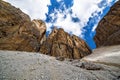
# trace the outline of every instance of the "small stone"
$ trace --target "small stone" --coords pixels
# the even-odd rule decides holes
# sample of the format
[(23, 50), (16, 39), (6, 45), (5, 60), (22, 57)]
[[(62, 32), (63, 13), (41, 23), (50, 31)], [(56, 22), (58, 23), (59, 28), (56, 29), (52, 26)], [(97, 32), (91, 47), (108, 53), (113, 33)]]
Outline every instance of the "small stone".
[(55, 60), (64, 61), (65, 59), (65, 58), (60, 56), (55, 58), (57, 59)]

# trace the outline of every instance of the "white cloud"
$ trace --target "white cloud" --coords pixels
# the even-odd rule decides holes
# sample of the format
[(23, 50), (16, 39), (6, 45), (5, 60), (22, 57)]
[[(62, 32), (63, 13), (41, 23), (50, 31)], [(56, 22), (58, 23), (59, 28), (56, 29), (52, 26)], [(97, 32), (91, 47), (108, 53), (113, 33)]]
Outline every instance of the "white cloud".
[[(50, 27), (52, 25), (56, 26), (63, 28), (64, 28), (64, 30), (68, 32), (72, 32), (74, 34), (78, 36), (84, 36), (81, 33), (83, 32), (83, 28), (87, 23), (88, 22), (90, 17), (92, 17), (92, 14), (95, 12), (99, 12), (99, 10), (102, 14), (102, 12), (105, 7), (104, 5), (101, 9), (100, 7), (99, 9), (98, 4), (99, 3), (104, 0), (73, 0), (73, 5), (72, 7), (68, 9), (64, 6), (64, 2), (61, 3), (61, 6), (65, 8), (65, 9), (62, 14), (61, 11), (62, 10), (55, 10), (54, 13), (53, 13), (49, 15), (53, 18), (52, 19), (58, 18), (57, 19), (53, 24), (53, 20), (50, 21), (52, 22), (47, 23), (47, 30), (51, 30)], [(4, 0), (9, 2), (11, 3), (15, 6), (20, 8), (21, 9), (26, 13), (33, 19), (39, 18), (40, 19), (45, 20), (46, 18), (45, 13), (48, 13), (48, 9), (47, 5), (51, 5), (50, 0)], [(72, 17), (77, 17), (81, 20), (80, 21), (75, 23), (75, 22), (72, 21)], [(105, 0), (107, 1), (106, 5), (110, 5), (110, 1), (111, 2), (115, 0)], [(73, 13), (71, 15), (69, 12), (71, 9)], [(97, 24), (96, 24), (92, 31), (94, 31), (96, 27)], [(56, 15), (55, 16), (55, 11), (58, 14)], [(56, 0), (59, 2), (62, 0)], [(66, 18), (64, 18), (64, 15), (66, 15)], [(99, 14), (94, 14), (97, 15)]]
[(47, 5), (50, 5), (50, 0), (3, 0), (6, 1), (19, 8), (24, 12), (30, 16), (32, 20), (33, 19), (40, 19), (45, 20), (46, 18), (45, 13), (49, 12), (48, 11), (48, 9)]
[[(101, 6), (103, 7), (99, 8), (98, 4), (102, 1), (104, 0), (73, 0), (73, 4), (74, 3), (72, 7), (68, 9), (65, 8), (65, 11), (62, 13), (61, 14), (59, 10), (55, 10), (53, 14), (52, 12), (52, 15), (49, 16), (53, 17), (54, 18), (52, 19), (57, 18), (56, 22), (54, 23), (49, 23), (50, 26), (50, 24), (53, 25), (60, 27), (65, 29), (64, 30), (68, 32), (72, 32), (74, 34), (78, 36), (83, 37), (82, 33), (83, 31), (83, 27), (87, 25), (87, 21), (88, 22), (90, 17), (93, 17), (92, 13), (93, 14), (94, 12), (94, 16), (97, 15), (95, 16), (100, 16), (96, 13), (99, 12), (103, 13), (103, 9), (107, 6)], [(80, 19), (80, 21), (75, 23), (75, 22), (72, 21), (72, 17), (76, 17)], [(108, 6), (110, 6), (110, 2), (114, 1), (112, 0), (106, 0), (106, 3), (104, 3)], [(93, 31), (96, 29), (97, 25), (96, 23), (92, 30)], [(72, 12), (72, 16), (69, 12), (71, 9), (73, 13)], [(55, 15), (54, 17), (54, 13), (57, 13), (56, 17)], [(63, 18), (64, 15), (66, 15), (66, 18)], [(101, 20), (100, 19), (100, 17), (99, 17), (97, 21)]]
[[(59, 17), (55, 23), (54, 24), (54, 25), (59, 27), (60, 28), (64, 28), (65, 30), (66, 31), (70, 33), (71, 32), (76, 35), (80, 35), (82, 32), (80, 25), (78, 22), (76, 23), (71, 20), (71, 15), (69, 13), (66, 18), (67, 19), (65, 19), (61, 17)], [(58, 17), (60, 15), (59, 13)], [(61, 15), (62, 15), (62, 14), (61, 13)], [(81, 37), (82, 37), (82, 36), (81, 35)]]
[[(105, 2), (104, 4), (110, 7), (112, 6), (111, 2), (115, 1), (116, 2), (119, 0), (106, 0), (106, 4)], [(92, 32), (94, 32), (97, 27), (98, 23), (97, 24), (96, 23), (92, 29)], [(102, 14), (103, 12), (103, 8), (104, 10), (106, 6), (103, 6), (100, 11), (101, 11)], [(99, 17), (97, 21), (98, 22), (99, 22), (101, 18)], [(99, 15), (97, 14), (96, 14), (97, 16)], [(101, 1), (102, 1), (103, 0), (101, 0)]]
[[(101, 0), (88, 0), (90, 1), (86, 0), (74, 0), (74, 4), (73, 7), (72, 7), (68, 9), (67, 10), (64, 6), (65, 10), (63, 13), (59, 13), (61, 12), (59, 10), (55, 10), (53, 14), (52, 12), (52, 15), (49, 15), (53, 18), (57, 18), (56, 22), (54, 23), (49, 23), (49, 25), (52, 24), (50, 25), (58, 26), (60, 29), (60, 27), (63, 28), (64, 28), (64, 30), (68, 32), (72, 32), (74, 34), (78, 36), (83, 37), (82, 32), (83, 30), (82, 29), (87, 23), (93, 12), (94, 13), (96, 11), (101, 11), (100, 7), (99, 9), (98, 6), (98, 2), (99, 4)], [(76, 22), (76, 23), (72, 21), (72, 17), (77, 17), (81, 20), (78, 22)], [(72, 15), (68, 12), (71, 10), (72, 10), (73, 14)], [(54, 13), (58, 13), (57, 14), (55, 17), (54, 14)], [(64, 15), (66, 15), (66, 18), (63, 18)]]
[(97, 27), (97, 23), (96, 25), (94, 25), (93, 29), (92, 27), (92, 32), (94, 32)]
[(57, 0), (57, 2), (60, 2), (62, 0)]
[(103, 0), (74, 0), (74, 4), (72, 8), (73, 12), (74, 12), (73, 15), (73, 16), (77, 16), (82, 22), (79, 24), (83, 25), (80, 27), (84, 27), (87, 23), (88, 22), (90, 17), (92, 17), (92, 15), (95, 11), (96, 12), (102, 11), (102, 7), (101, 10), (98, 6), (98, 2), (99, 3)]

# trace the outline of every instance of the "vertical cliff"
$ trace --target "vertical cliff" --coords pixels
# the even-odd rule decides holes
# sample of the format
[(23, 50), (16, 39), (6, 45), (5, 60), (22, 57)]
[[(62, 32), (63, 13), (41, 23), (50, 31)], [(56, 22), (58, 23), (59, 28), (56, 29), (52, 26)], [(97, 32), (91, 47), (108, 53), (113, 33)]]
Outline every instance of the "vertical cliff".
[(40, 49), (40, 52), (44, 54), (46, 54), (57, 57), (62, 57), (74, 59), (79, 59), (85, 56), (90, 54), (91, 52), (91, 51), (87, 44), (83, 40), (76, 36), (75, 35), (71, 36), (66, 32), (62, 29), (60, 28), (61, 29), (54, 28), (52, 32), (47, 39), (42, 45)]
[(0, 49), (3, 50), (12, 50), (36, 52), (41, 52), (44, 54), (46, 54), (57, 57), (62, 57), (67, 58), (78, 59), (83, 57), (91, 53), (91, 51), (90, 49), (84, 41), (78, 37), (74, 35), (75, 36), (71, 36), (62, 29), (54, 29), (51, 34), (50, 34), (48, 38), (46, 38), (46, 27), (45, 23), (41, 20), (35, 20), (35, 18), (32, 22), (29, 17), (29, 16), (24, 13), (19, 9), (18, 9), (7, 3), (2, 1), (0, 1)]
[(94, 38), (95, 42), (97, 46), (97, 47), (104, 46), (116, 45), (120, 44), (120, 0), (117, 2), (117, 3), (112, 6), (110, 10), (104, 18), (100, 21), (96, 30), (96, 34)]
[(1, 1), (0, 2), (0, 49), (5, 50), (11, 50), (28, 51), (39, 51), (40, 45), (41, 43), (42, 45), (42, 42), (46, 39), (45, 36), (46, 27), (44, 22), (40, 20), (35, 20), (31, 21), (29, 17), (29, 16), (24, 13), (19, 9), (14, 7), (8, 3)]

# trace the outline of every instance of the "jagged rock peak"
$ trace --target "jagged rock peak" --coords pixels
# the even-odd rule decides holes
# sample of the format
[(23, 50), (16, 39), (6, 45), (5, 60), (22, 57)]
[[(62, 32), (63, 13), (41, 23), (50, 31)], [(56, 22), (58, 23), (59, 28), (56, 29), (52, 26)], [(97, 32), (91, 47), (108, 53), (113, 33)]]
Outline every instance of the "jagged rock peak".
[(78, 37), (74, 35), (72, 36), (66, 32), (61, 28), (57, 29), (58, 28), (54, 28), (53, 30), (46, 40), (41, 46), (40, 51), (41, 53), (57, 57), (61, 57), (73, 59), (79, 59), (85, 56), (90, 54), (91, 52), (91, 50), (90, 49), (84, 41)]
[(40, 42), (40, 44), (44, 43), (42, 42), (46, 40), (46, 34), (45, 36), (46, 32), (46, 28), (47, 30), (46, 25), (42, 20), (33, 19), (35, 20), (32, 20), (32, 21), (34, 24), (36, 28), (35, 33), (37, 29), (38, 31), (38, 35)]
[(100, 22), (98, 25), (98, 27), (96, 29), (96, 34), (94, 38), (95, 42), (97, 47), (103, 46), (118, 45), (120, 44), (120, 0), (114, 4), (111, 8), (109, 12), (107, 14)]

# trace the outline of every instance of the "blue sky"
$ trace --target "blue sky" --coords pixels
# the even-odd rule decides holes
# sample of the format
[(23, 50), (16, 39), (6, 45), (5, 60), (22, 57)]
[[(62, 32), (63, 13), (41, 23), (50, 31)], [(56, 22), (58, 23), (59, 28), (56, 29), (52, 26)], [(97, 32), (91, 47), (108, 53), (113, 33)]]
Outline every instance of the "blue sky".
[(54, 26), (59, 27), (57, 28), (62, 28), (67, 32), (71, 34), (74, 34), (85, 40), (89, 46), (93, 49), (96, 47), (94, 42), (93, 38), (95, 34), (95, 30), (99, 21), (104, 17), (109, 10), (110, 8), (117, 0), (4, 0), (19, 8), (24, 12), (30, 16), (32, 20), (33, 19), (41, 19), (46, 22), (47, 28), (47, 33), (50, 33)]
[(92, 14), (93, 16), (89, 18), (89, 22), (88, 20), (87, 25), (82, 29), (85, 29), (85, 32), (83, 32), (84, 38), (83, 38), (88, 44), (92, 49), (96, 48), (95, 41), (94, 43), (93, 37), (95, 36), (96, 32), (97, 31), (93, 30), (94, 26), (98, 27), (97, 26), (97, 25), (101, 19), (105, 16), (110, 9), (110, 7), (117, 1), (113, 0), (114, 1), (110, 2), (110, 6), (104, 3), (106, 3), (106, 0), (103, 0), (103, 2), (102, 0), (100, 4), (99, 2), (99, 6), (100, 8), (104, 6), (106, 7), (103, 9), (103, 13), (99, 12), (96, 13), (99, 15), (94, 15), (94, 13)]

